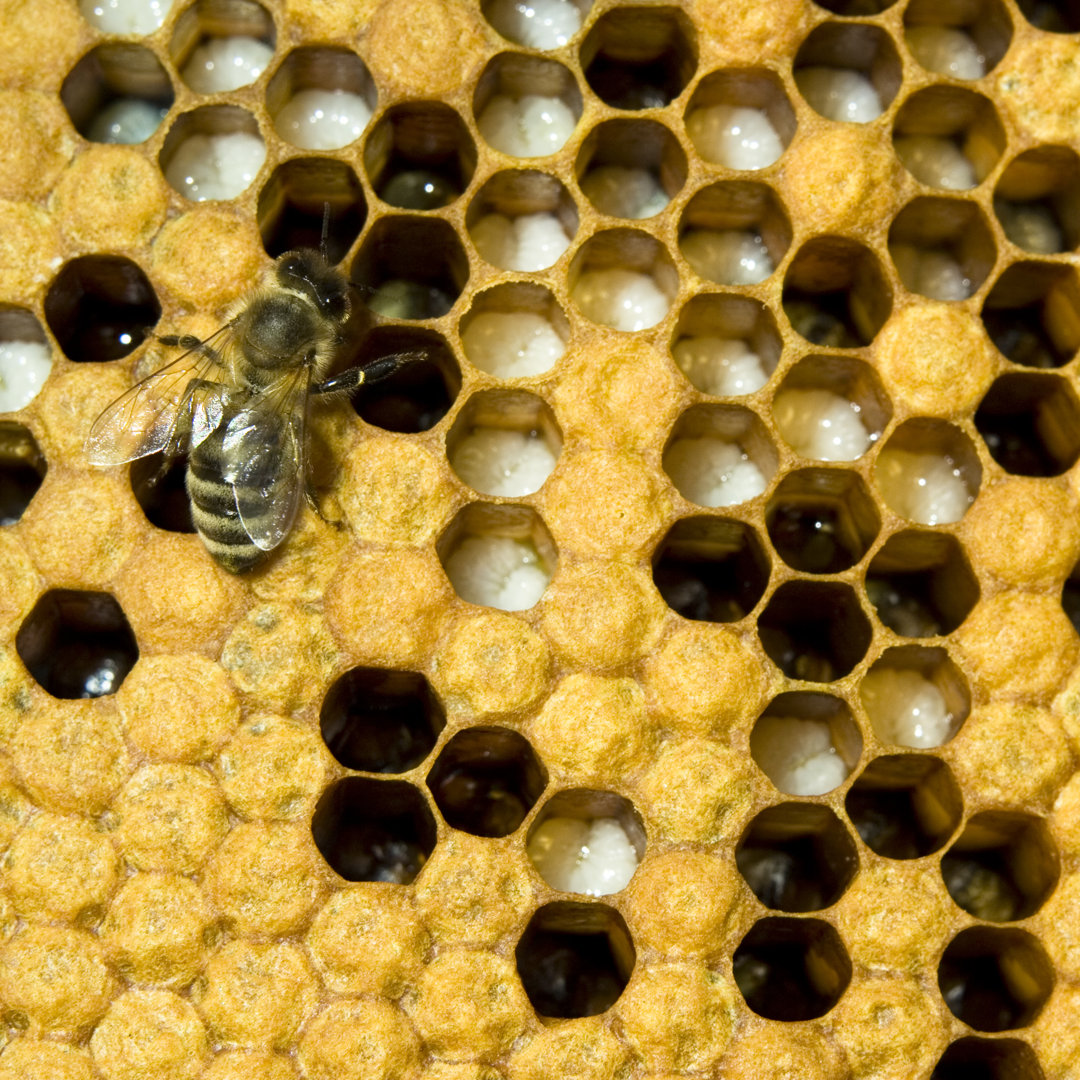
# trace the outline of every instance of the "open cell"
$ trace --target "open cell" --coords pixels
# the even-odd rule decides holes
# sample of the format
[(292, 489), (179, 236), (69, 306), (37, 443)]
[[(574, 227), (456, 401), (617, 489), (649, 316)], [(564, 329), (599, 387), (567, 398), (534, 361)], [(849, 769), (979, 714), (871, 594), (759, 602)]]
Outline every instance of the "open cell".
[(515, 955), (518, 973), (527, 996), (539, 1017), (555, 1019), (588, 1017), (604, 1013), (617, 1001), (630, 978), (636, 959), (633, 942), (622, 916), (605, 904), (560, 901), (544, 905), (534, 914), (516, 946)]
[(693, 76), (697, 65), (696, 32), (688, 16), (676, 7), (651, 6), (617, 7), (605, 13), (593, 25), (581, 46), (580, 63), (589, 86), (604, 103), (618, 109), (631, 110), (662, 108), (679, 97)]
[(338, 781), (327, 790), (316, 806), (311, 825), (314, 842), (330, 867), (344, 880), (408, 884), (414, 880), (434, 849), (436, 841), (436, 824), (428, 804), (418, 789), (409, 782), (350, 776)]
[(44, 303), (44, 314), (50, 330), (68, 359), (79, 362), (94, 362), (114, 360), (128, 355), (139, 346), (160, 317), (161, 308), (149, 280), (138, 265), (124, 257), (107, 255), (87, 255), (70, 261), (62, 268), (48, 289)]
[(1080, 158), (1071, 147), (1047, 145), (1027, 150), (1012, 160), (1003, 171), (994, 192), (994, 210), (1008, 239), (1019, 247), (1035, 255), (1044, 255), (1074, 250), (1080, 243)]
[(1038, 29), (1052, 33), (1072, 34), (1080, 31), (1080, 6), (1073, 0), (1018, 0), (1018, 7), (1029, 23)]
[(738, 621), (753, 611), (764, 593), (770, 574), (769, 561), (753, 528), (743, 522), (719, 517), (701, 516), (681, 520), (672, 527), (658, 546), (653, 558), (653, 579), (667, 605), (684, 618), (721, 623)]
[(819, 804), (789, 802), (766, 808), (754, 818), (741, 837), (736, 850), (736, 863), (741, 874), (760, 902), (769, 908), (787, 912), (801, 913), (820, 910), (831, 906), (844, 894), (858, 867), (857, 850), (849, 830), (830, 808)]
[(900, 61), (890, 36), (880, 28), (862, 23), (826, 22), (815, 28), (801, 45), (793, 61), (794, 79), (801, 94), (815, 111), (830, 120), (854, 123), (869, 123), (886, 111), (899, 89), (902, 75)]
[(1032, 1047), (1018, 1039), (990, 1039), (968, 1036), (951, 1044), (939, 1060), (930, 1080), (1046, 1080)]
[(840, 936), (833, 926), (823, 920), (772, 916), (759, 920), (744, 938), (733, 954), (733, 974), (739, 990), (751, 1010), (767, 1019), (788, 1022), (812, 1020), (824, 1015), (835, 1006), (851, 981), (852, 965)]
[(191, 501), (186, 489), (187, 454), (168, 459), (160, 452), (133, 461), (130, 466), (130, 483), (136, 500), (150, 524), (166, 531), (188, 534), (196, 532), (191, 513)]
[(563, 64), (539, 56), (516, 53), (502, 53), (491, 59), (478, 81), (473, 99), (473, 108), (479, 133), (492, 149), (514, 158), (535, 158), (548, 156), (560, 150), (572, 135), (582, 112), (582, 97), (574, 76)]
[(320, 249), (323, 245), (323, 222), (327, 222), (325, 252), (331, 264), (340, 262), (359, 235), (368, 214), (361, 184), (348, 164), (328, 158), (293, 158), (277, 167), (258, 197), (257, 218), (264, 248), (272, 258), (301, 247)]
[(404, 773), (418, 766), (431, 752), (445, 724), (445, 714), (440, 702), (423, 675), (411, 671), (364, 667), (357, 667), (346, 672), (332, 685), (323, 701), (320, 714), (320, 729), (326, 745), (337, 760), (347, 768), (376, 773)]
[(758, 620), (758, 633), (766, 653), (787, 677), (793, 679), (816, 682), (831, 682), (848, 674), (864, 656), (871, 640), (871, 626), (851, 588), (842, 583), (797, 580), (785, 583), (775, 592)]
[(703, 294), (692, 298), (681, 310), (672, 339), (671, 352), (676, 364), (696, 389), (712, 396), (740, 396), (752, 393), (765, 385), (779, 360), (782, 344), (772, 313), (766, 305), (752, 298), (720, 294)]
[(778, 695), (756, 722), (749, 739), (752, 758), (779, 791), (796, 796), (813, 796), (826, 794), (843, 784), (857, 763), (862, 752), (862, 736), (845, 702), (831, 695), (817, 692), (791, 692)]
[(913, 0), (904, 10), (904, 36), (907, 47), (918, 63), (931, 72), (955, 79), (976, 80), (993, 70), (1003, 57), (1011, 42), (1013, 29), (1011, 19), (1002, 0)]
[(235, 90), (254, 83), (268, 66), (273, 58), (276, 35), (273, 19), (263, 6), (250, 0), (198, 0), (182, 13), (176, 23), (170, 44), (170, 59), (187, 85), (196, 93), (211, 94)]
[(1080, 562), (1074, 568), (1065, 582), (1062, 591), (1062, 606), (1068, 618), (1075, 628), (1080, 632)]
[(133, 632), (119, 604), (110, 593), (54, 588), (43, 595), (22, 623), (15, 640), (17, 653), (36, 682), (53, 697), (65, 699), (95, 698), (115, 693), (137, 660), (139, 651)]
[(268, 82), (266, 100), (276, 133), (292, 145), (305, 150), (329, 150), (343, 148), (358, 139), (368, 125), (377, 103), (377, 92), (370, 74), (358, 55), (345, 47), (309, 46), (291, 50)]
[(0, 412), (15, 412), (29, 404), (38, 394), (52, 370), (53, 360), (51, 348), (39, 321), (28, 309), (14, 305), (0, 305)]
[(591, 0), (534, 0), (528, 4), (516, 0), (483, 0), (481, 8), (486, 19), (502, 36), (519, 45), (540, 50), (552, 50), (566, 45), (579, 31), (591, 7)]
[(19, 521), (39, 488), (47, 470), (46, 461), (31, 431), (22, 424), (11, 422), (0, 422), (0, 527), (11, 525)]
[(982, 322), (998, 350), (1013, 363), (1026, 367), (1047, 369), (1064, 366), (1075, 356), (1080, 346), (1080, 277), (1075, 268), (1059, 264), (1026, 261), (1014, 263), (1000, 276), (987, 296), (982, 309)]
[(254, 116), (246, 110), (233, 105), (217, 105), (203, 107), (183, 114), (176, 119), (165, 138), (158, 161), (167, 181), (182, 196), (196, 202), (233, 199), (249, 188), (262, 168), (266, 157), (266, 149)]
[(750, 410), (732, 406), (697, 405), (682, 414), (673, 429), (663, 455), (663, 468), (684, 498), (701, 506), (721, 507), (745, 502), (763, 493), (776, 471), (778, 460), (776, 452), (760, 419)]
[(447, 454), (452, 468), (463, 481), (480, 493), (500, 497), (517, 498), (539, 490), (555, 466), (562, 444), (561, 434), (550, 408), (544, 400), (526, 391), (490, 390), (474, 394), (465, 404), (447, 435)]
[(956, 1017), (977, 1031), (995, 1032), (1028, 1026), (1035, 1020), (1053, 989), (1054, 970), (1041, 945), (1031, 934), (1019, 929), (976, 926), (960, 932), (947, 947), (939, 963), (938, 984), (946, 1004)]
[(614, 792), (585, 789), (559, 791), (544, 804), (529, 830), (526, 847), (529, 858), (544, 881), (555, 890), (594, 896), (609, 895), (620, 891), (628, 884), (645, 853), (646, 835), (640, 816), (630, 801)]
[(535, 376), (550, 370), (565, 353), (569, 330), (569, 323), (563, 310), (547, 287), (526, 282), (511, 282), (494, 287), (476, 295), (469, 311), (463, 316), (459, 328), (463, 351), (473, 366), (502, 380)]
[(907, 754), (878, 757), (869, 763), (848, 791), (845, 802), (846, 812), (863, 842), (878, 855), (895, 860), (909, 860), (929, 855), (943, 847), (959, 825), (962, 813), (961, 794), (949, 767), (937, 757)]
[(837, 15), (845, 17), (869, 17), (879, 14), (892, 6), (895, 0), (813, 0), (816, 5)]
[(557, 565), (557, 552), (551, 536), (539, 515), (530, 507), (505, 504), (473, 503), (460, 510), (438, 541), (437, 552), (447, 576), (458, 595), (468, 603), (509, 611), (527, 610), (538, 602), (546, 590)]
[(129, 0), (79, 0), (79, 11), (89, 23), (106, 34), (128, 34), (149, 35), (158, 29), (166, 20), (174, 4), (174, 0), (146, 0), (135, 4)]
[(686, 110), (685, 125), (688, 136), (703, 160), (735, 170), (755, 170), (765, 168), (777, 161), (793, 138), (796, 127), (795, 115), (777, 74), (763, 68), (755, 69), (724, 69), (705, 76), (695, 89)]
[(943, 647), (901, 646), (887, 649), (864, 676), (859, 689), (860, 698), (875, 734), (880, 741), (886, 744), (917, 749), (925, 749), (943, 745), (955, 735), (970, 711), (970, 693), (965, 678)]
[(446, 823), (453, 828), (482, 837), (502, 837), (513, 833), (521, 824), (541, 795), (546, 784), (545, 770), (527, 740), (517, 732), (501, 727), (473, 727), (460, 731), (446, 744), (429, 773), (426, 782)]
[(972, 816), (962, 833), (942, 859), (942, 874), (947, 888), (955, 903), (977, 919), (994, 922), (1009, 922), (1031, 916), (1041, 907), (1056, 885), (1059, 873), (1058, 856), (1045, 819), (1028, 814), (1000, 811), (989, 811)]
[(794, 569), (811, 574), (835, 574), (848, 569), (862, 559), (876, 538), (880, 522), (875, 506), (859, 475), (849, 470), (805, 469), (786, 475), (770, 498), (766, 511), (767, 529), (774, 548), (784, 561)]
[(632, 332), (651, 328), (666, 317), (678, 291), (678, 276), (670, 256), (663, 245), (647, 233), (629, 229), (613, 229), (594, 234), (579, 250), (571, 262), (569, 274), (571, 296), (582, 314), (591, 321), (621, 331)]
[(916, 417), (900, 425), (888, 439), (874, 465), (874, 481), (886, 505), (897, 514), (919, 524), (938, 525), (959, 521), (966, 513), (979, 491), (982, 477), (982, 467), (974, 446), (968, 436), (958, 428), (946, 422)]
[(781, 303), (793, 329), (812, 344), (832, 348), (856, 348), (871, 344), (892, 311), (892, 294), (877, 258), (869, 248), (847, 238), (826, 236), (810, 240), (802, 246), (789, 265), (785, 278)]
[(867, 595), (881, 622), (900, 637), (921, 638), (950, 634), (960, 626), (978, 600), (979, 586), (959, 542), (952, 535), (914, 530), (905, 530), (890, 537), (873, 558), (866, 572), (865, 583)]
[(1071, 467), (1080, 455), (1080, 404), (1071, 385), (1057, 374), (1011, 373), (1000, 376), (993, 384), (975, 412), (975, 424), (991, 455), (1007, 472), (1017, 475), (1042, 477), (1059, 475)]
[(77, 131), (91, 142), (134, 144), (143, 142), (154, 134), (172, 105), (175, 97), (170, 79), (157, 57), (148, 48), (130, 43), (108, 42), (95, 47), (74, 66), (61, 86), (60, 97)]
[(675, 137), (665, 125), (642, 119), (613, 119), (594, 127), (584, 141), (578, 153), (575, 169), (579, 187), (595, 208), (603, 214), (626, 219), (646, 219), (660, 213), (680, 191), (687, 178), (687, 159)]

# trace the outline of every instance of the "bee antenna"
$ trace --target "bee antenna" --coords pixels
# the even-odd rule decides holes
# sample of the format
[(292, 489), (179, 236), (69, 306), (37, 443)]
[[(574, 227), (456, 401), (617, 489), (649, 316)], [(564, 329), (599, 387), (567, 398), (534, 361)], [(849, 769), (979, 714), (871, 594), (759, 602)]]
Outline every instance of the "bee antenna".
[(372, 294), (377, 291), (375, 287), (371, 285), (350, 279), (348, 282), (349, 286), (360, 292)]
[(328, 242), (330, 218), (331, 208), (330, 203), (327, 199), (324, 204), (319, 251), (323, 258), (328, 262), (330, 261), (328, 257)]

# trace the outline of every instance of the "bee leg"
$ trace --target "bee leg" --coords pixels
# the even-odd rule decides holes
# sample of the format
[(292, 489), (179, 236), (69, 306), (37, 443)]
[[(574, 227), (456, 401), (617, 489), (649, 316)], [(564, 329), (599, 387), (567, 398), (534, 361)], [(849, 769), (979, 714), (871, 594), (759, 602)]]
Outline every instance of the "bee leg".
[(332, 518), (327, 516), (323, 511), (322, 507), (319, 502), (317, 493), (309, 477), (305, 484), (305, 495), (307, 503), (315, 515), (323, 522), (339, 530), (344, 529), (346, 522), (341, 518)]
[(207, 342), (192, 335), (166, 335), (157, 337), (157, 341), (164, 346), (181, 348), (190, 352), (197, 352), (216, 363), (221, 363), (221, 353)]
[(427, 358), (427, 353), (417, 351), (391, 354), (372, 361), (366, 365), (349, 368), (339, 374), (312, 386), (310, 393), (318, 395), (351, 394), (363, 385), (381, 380), (392, 375), (407, 363)]

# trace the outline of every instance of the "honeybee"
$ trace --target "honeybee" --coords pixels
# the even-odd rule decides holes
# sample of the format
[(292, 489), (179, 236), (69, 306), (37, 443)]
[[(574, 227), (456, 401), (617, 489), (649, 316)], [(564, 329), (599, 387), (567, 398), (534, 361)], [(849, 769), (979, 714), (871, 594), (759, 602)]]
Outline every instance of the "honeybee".
[(186, 484), (194, 525), (211, 555), (229, 572), (240, 573), (255, 566), (284, 541), (294, 523), (307, 483), (305, 460), (307, 414), (311, 395), (350, 394), (362, 386), (390, 375), (418, 354), (398, 353), (324, 377), (342, 342), (341, 332), (350, 313), (349, 280), (319, 250), (296, 249), (279, 256), (266, 283), (251, 292), (224, 326), (205, 340), (189, 337), (159, 337), (161, 344), (186, 349), (180, 357), (135, 385), (100, 413), (85, 443), (89, 462), (110, 467), (161, 452), (165, 465), (187, 452)]

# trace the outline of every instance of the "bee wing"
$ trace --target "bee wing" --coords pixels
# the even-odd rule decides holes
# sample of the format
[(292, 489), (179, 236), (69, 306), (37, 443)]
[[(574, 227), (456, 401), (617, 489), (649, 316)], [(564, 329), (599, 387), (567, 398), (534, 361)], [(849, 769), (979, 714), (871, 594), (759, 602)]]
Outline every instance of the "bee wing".
[(305, 430), (310, 370), (305, 366), (297, 369), (257, 396), (228, 423), (223, 440), (223, 479), (233, 486), (236, 504), (241, 523), (252, 542), (263, 551), (270, 551), (281, 543), (291, 530), (299, 508), (305, 476)]
[(221, 383), (220, 352), (209, 345), (220, 337), (219, 348), (229, 345), (231, 324), (227, 324), (199, 346), (189, 350), (163, 368), (139, 382), (104, 410), (91, 427), (85, 446), (89, 462), (101, 466), (118, 465), (161, 451), (177, 454), (199, 444), (221, 424), (230, 389)]

